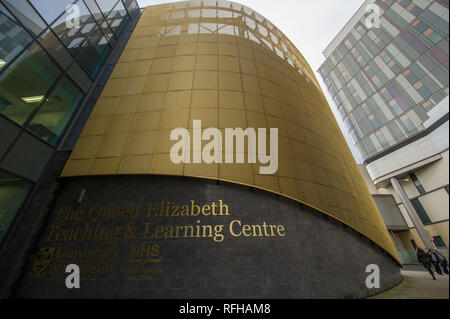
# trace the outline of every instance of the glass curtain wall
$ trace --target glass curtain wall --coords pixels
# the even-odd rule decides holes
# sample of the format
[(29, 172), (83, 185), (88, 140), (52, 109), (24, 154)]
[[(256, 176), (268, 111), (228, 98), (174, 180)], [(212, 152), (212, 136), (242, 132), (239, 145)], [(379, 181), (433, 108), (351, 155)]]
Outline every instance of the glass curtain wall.
[[(0, 0), (0, 124), (2, 128), (0, 138), (0, 145), (6, 145), (0, 156), (0, 163), (11, 162), (11, 157), (18, 156), (16, 150), (26, 148), (28, 158), (40, 161), (40, 154), (33, 154), (38, 149), (19, 144), (26, 140), (32, 142), (34, 136), (37, 144), (41, 144), (51, 152), (57, 148), (63, 135), (96, 79), (104, 63), (115, 46), (125, 26), (130, 20), (138, 17), (140, 10), (135, 0)], [(0, 168), (0, 242), (5, 235), (37, 178)], [(41, 174), (45, 164), (39, 165)], [(15, 137), (7, 135), (14, 131)], [(25, 138), (29, 132), (32, 136)], [(6, 129), (13, 126), (14, 130)]]
[(27, 195), (32, 186), (32, 183), (14, 175), (5, 172), (0, 169), (0, 241), (2, 240), (13, 221), (17, 211), (19, 210)]
[[(126, 5), (120, 0), (111, 1), (79, 0), (0, 0), (0, 113), (53, 146), (56, 145), (67, 124), (106, 60), (129, 17), (127, 9), (131, 10), (131, 14), (136, 15), (136, 1), (126, 1)], [(79, 12), (79, 25), (74, 27), (74, 15)], [(85, 81), (77, 83), (81, 75)]]

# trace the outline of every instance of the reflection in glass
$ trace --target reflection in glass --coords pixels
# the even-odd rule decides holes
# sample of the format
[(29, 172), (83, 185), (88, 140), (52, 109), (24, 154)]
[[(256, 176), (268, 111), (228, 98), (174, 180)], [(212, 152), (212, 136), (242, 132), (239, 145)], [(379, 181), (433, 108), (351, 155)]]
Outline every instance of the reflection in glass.
[(249, 15), (250, 17), (253, 13), (253, 10), (246, 6), (243, 6), (243, 7), (245, 14)]
[(200, 33), (208, 34), (213, 33), (215, 33), (217, 30), (217, 24), (215, 23), (201, 23), (200, 26)]
[(217, 10), (213, 9), (203, 9), (201, 10), (202, 12), (202, 17), (213, 18), (217, 17)]
[(191, 34), (195, 34), (199, 33), (199, 25), (197, 24), (190, 24), (188, 29), (188, 33)]
[(66, 21), (68, 14), (63, 15), (53, 23), (52, 28), (55, 33), (66, 46), (67, 46), (74, 57), (78, 54), (89, 38), (98, 28), (97, 24), (87, 8), (82, 1), (78, 1), (77, 5), (80, 10), (80, 28), (66, 28)]
[(103, 21), (104, 17), (95, 0), (83, 0), (85, 4), (89, 9), (91, 13), (95, 19), (99, 24)]
[(119, 0), (100, 0), (102, 1), (97, 1), (97, 3), (99, 6), (105, 17), (107, 16), (114, 7)]
[(256, 22), (252, 19), (248, 17), (244, 18), (246, 19), (247, 25), (248, 27), (254, 30), (256, 27)]
[(266, 28), (263, 26), (259, 24), (258, 25), (258, 29), (261, 35), (265, 36), (264, 37), (268, 36), (268, 32)]
[(200, 6), (201, 6), (201, 0), (190, 0), (189, 2), (189, 6), (193, 7)]
[(40, 43), (55, 60), (60, 64), (63, 69), (67, 68), (73, 59), (69, 52), (66, 49), (56, 36), (51, 30), (52, 29), (47, 29), (41, 36)]
[(113, 33), (117, 36), (120, 34), (125, 24), (124, 22), (126, 21), (125, 17), (128, 18), (126, 10), (121, 1), (119, 1), (107, 18), (108, 22)]
[[(139, 6), (135, 0), (131, 0), (129, 1), (130, 3), (128, 7), (126, 2), (126, 4), (125, 4), (128, 11), (128, 14), (133, 18), (134, 18), (138, 15), (140, 11)], [(187, 6), (184, 4), (177, 4), (175, 5), (177, 8), (183, 6)]]
[(4, 0), (4, 5), (8, 7), (8, 8), (20, 21), (24, 26), (36, 36), (40, 34), (46, 27), (45, 23), (27, 1), (28, 0)]
[(279, 49), (275, 47), (276, 54), (283, 59), (284, 59), (284, 55), (283, 54)]
[(32, 186), (32, 183), (13, 175), (0, 170), (0, 241), (3, 239), (23, 203)]
[(98, 29), (89, 41), (89, 42), (83, 49), (77, 58), (77, 60), (79, 63), (86, 71), (91, 77), (95, 77), (98, 73), (109, 52), (110, 52), (110, 47), (107, 40), (101, 31)]
[(28, 127), (29, 130), (44, 140), (53, 145), (55, 145), (78, 106), (84, 96), (80, 89), (68, 78), (64, 76), (50, 95), (39, 111), (32, 120)]
[(248, 30), (247, 32), (246, 30), (246, 36), (251, 40), (259, 44), (260, 44), (260, 42), (258, 38), (258, 37), (255, 36), (252, 32)]
[(103, 21), (102, 25), (101, 23), (101, 28), (103, 32), (110, 41), (114, 41), (113, 34), (113, 33), (108, 24), (106, 21)]
[(231, 11), (219, 10), (218, 11), (218, 17), (221, 18), (232, 18), (233, 16)]
[(278, 38), (272, 33), (270, 33), (270, 36), (274, 44), (277, 45), (278, 43)]
[(32, 38), (26, 30), (20, 26), (17, 22), (0, 3), (0, 70), (6, 67), (8, 63), (14, 59), (32, 40)]
[(35, 97), (44, 97), (52, 85), (60, 74), (60, 70), (56, 64), (52, 61), (39, 45), (36, 44), (19, 58), (13, 67), (1, 74), (0, 79), (0, 112), (22, 126), (35, 108), (37, 108), (42, 100)]
[(240, 11), (242, 9), (242, 5), (236, 3), (232, 3), (232, 6), (234, 10)]
[(223, 34), (234, 35), (235, 33), (235, 27), (231, 25), (227, 25), (219, 24), (218, 27), (219, 34)]
[(87, 93), (92, 84), (91, 80), (85, 72), (78, 64), (79, 63), (73, 63), (70, 67), (68, 71), (69, 76), (80, 86), (85, 93)]
[(200, 10), (198, 9), (194, 9), (196, 10), (188, 10), (187, 13), (189, 17), (198, 17), (196, 18), (200, 17)]
[(215, 6), (217, 5), (217, 1), (215, 0), (203, 0), (203, 5), (206, 6)]
[(75, 2), (77, 0), (30, 0), (30, 1), (40, 14), (41, 14), (48, 24), (50, 24), (61, 14), (65, 11), (67, 6)]
[(230, 8), (231, 4), (232, 3), (228, 1), (224, 1), (220, 0), (218, 2), (218, 6), (224, 8)]
[(256, 12), (254, 12), (254, 15), (256, 19), (257, 20), (262, 23), (264, 22), (265, 18)]

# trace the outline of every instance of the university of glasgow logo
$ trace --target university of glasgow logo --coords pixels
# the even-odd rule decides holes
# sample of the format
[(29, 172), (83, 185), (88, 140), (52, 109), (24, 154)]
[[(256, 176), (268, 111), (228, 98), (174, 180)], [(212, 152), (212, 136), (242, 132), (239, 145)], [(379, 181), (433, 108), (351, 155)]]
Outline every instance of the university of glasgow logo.
[(30, 276), (35, 277), (44, 277), (45, 275), (44, 271), (50, 263), (52, 259), (55, 249), (54, 247), (43, 247), (45, 248), (41, 248), (36, 257), (33, 266), (33, 270)]

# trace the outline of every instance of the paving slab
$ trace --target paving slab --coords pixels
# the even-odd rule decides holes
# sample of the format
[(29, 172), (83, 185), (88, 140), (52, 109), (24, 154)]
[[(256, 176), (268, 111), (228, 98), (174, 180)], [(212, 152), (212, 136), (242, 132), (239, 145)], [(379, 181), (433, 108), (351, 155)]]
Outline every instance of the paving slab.
[(376, 296), (369, 298), (370, 299), (449, 299), (449, 275), (441, 275), (435, 274), (436, 280), (433, 280), (430, 274), (421, 266), (406, 266), (401, 271), (402, 276), (404, 277), (404, 281), (398, 286)]

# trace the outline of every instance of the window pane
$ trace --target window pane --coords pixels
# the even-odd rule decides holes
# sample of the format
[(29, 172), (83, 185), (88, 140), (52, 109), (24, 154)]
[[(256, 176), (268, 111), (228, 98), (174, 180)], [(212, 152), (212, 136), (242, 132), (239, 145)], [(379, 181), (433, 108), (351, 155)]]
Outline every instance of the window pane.
[(28, 128), (32, 132), (44, 140), (53, 145), (55, 145), (59, 137), (62, 133), (77, 107), (82, 100), (84, 95), (78, 87), (68, 78), (65, 75), (49, 96), (45, 103), (33, 119)]
[(427, 194), (424, 188), (420, 182), (417, 177), (413, 172), (410, 176), (417, 189), (421, 195)]
[(102, 22), (101, 27), (102, 31), (106, 36), (109, 40), (111, 44), (113, 40), (113, 33), (111, 29), (106, 20)]
[(108, 16), (109, 13), (116, 4), (118, 0), (97, 0), (97, 4), (98, 4), (102, 12), (104, 13), (105, 17)]
[(55, 60), (60, 64), (63, 69), (66, 69), (73, 59), (71, 55), (56, 36), (51, 30), (52, 29), (47, 29), (44, 33), (40, 38), (40, 43)]
[(94, 17), (97, 21), (99, 23), (101, 23), (102, 22), (104, 18), (95, 0), (84, 0), (84, 2), (91, 12)]
[[(140, 12), (139, 7), (136, 1), (134, 0), (130, 1), (127, 1), (130, 3), (125, 2), (126, 7), (130, 16), (133, 18), (135, 18), (139, 13)], [(187, 5), (182, 3), (180, 4), (176, 4), (176, 7), (181, 7), (181, 6), (185, 7)]]
[(122, 3), (121, 0), (114, 8), (109, 15), (107, 19), (113, 33), (117, 36), (118, 36), (123, 28), (127, 15), (125, 8)]
[(428, 225), (431, 224), (431, 221), (425, 210), (422, 205), (419, 199), (412, 199), (411, 202), (415, 209), (419, 217), (424, 225)]
[(434, 242), (436, 246), (436, 247), (440, 248), (444, 248), (446, 247), (445, 243), (442, 238), (441, 236), (434, 236)]
[(50, 24), (61, 14), (65, 11), (67, 6), (76, 0), (29, 0), (34, 6), (40, 14), (41, 14), (48, 24)]
[(52, 29), (62, 42), (66, 45), (73, 56), (77, 55), (81, 49), (86, 43), (90, 37), (98, 28), (95, 20), (92, 16), (87, 8), (82, 1), (78, 1), (77, 4), (80, 11), (80, 24), (79, 28), (74, 27), (72, 28), (67, 28), (66, 23), (67, 13), (62, 16), (52, 24)]
[(79, 63), (73, 63), (70, 67), (68, 71), (69, 76), (80, 86), (85, 93), (87, 93), (90, 88), (92, 84), (91, 80), (85, 72), (78, 64)]
[(21, 56), (13, 67), (1, 74), (0, 79), (0, 112), (19, 124), (23, 125), (34, 109), (38, 107), (51, 86), (60, 74), (60, 70), (57, 66), (40, 47), (36, 44)]
[(2, 171), (0, 171), (0, 240), (3, 239), (7, 231), (11, 225), (17, 213), (21, 207), (33, 183), (31, 183), (13, 175)]
[(416, 130), (416, 128), (414, 124), (407, 115), (403, 115), (405, 116), (401, 116), (400, 119), (408, 131), (408, 132), (412, 132)]
[(77, 60), (81, 66), (85, 69), (87, 73), (93, 77), (96, 76), (100, 68), (107, 56), (110, 50), (107, 40), (101, 31), (97, 30), (90, 40), (87, 46), (83, 48), (78, 57)]
[(31, 7), (27, 0), (4, 0), (3, 4), (4, 3), (8, 8), (20, 21), (25, 27), (35, 35), (39, 35), (46, 27), (45, 23), (36, 12), (34, 8)]
[(32, 38), (27, 31), (18, 24), (18, 23), (0, 3), (0, 70), (5, 67), (13, 59), (32, 41)]
[(15, 141), (18, 136), (21, 132), (22, 130), (16, 125), (12, 123), (8, 120), (1, 116), (0, 117), (0, 137), (1, 135), (0, 142), (0, 158), (2, 158), (6, 153)]

